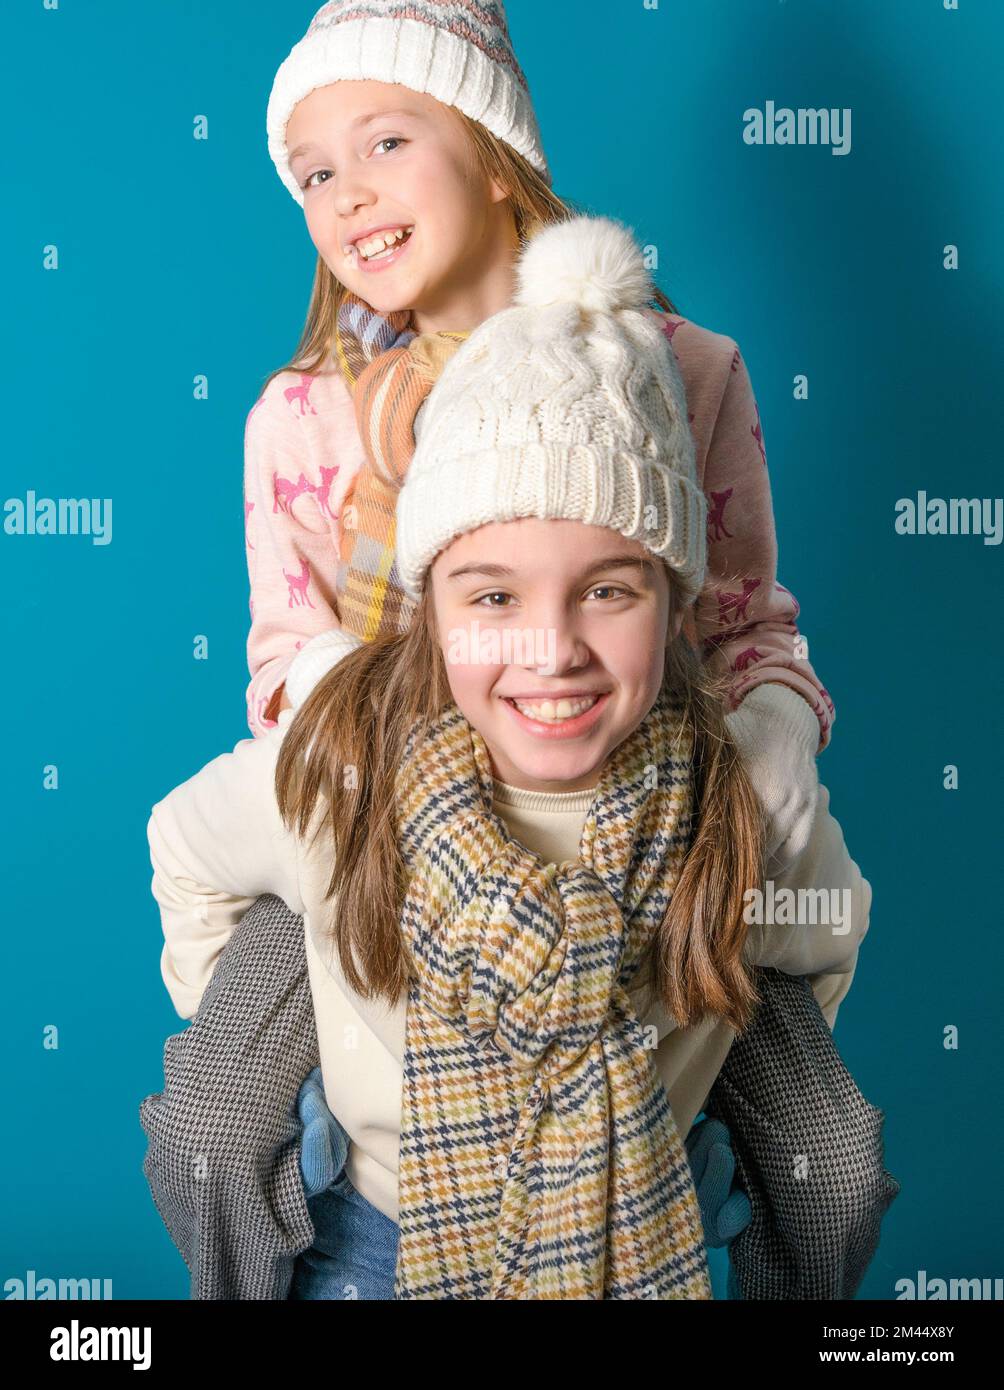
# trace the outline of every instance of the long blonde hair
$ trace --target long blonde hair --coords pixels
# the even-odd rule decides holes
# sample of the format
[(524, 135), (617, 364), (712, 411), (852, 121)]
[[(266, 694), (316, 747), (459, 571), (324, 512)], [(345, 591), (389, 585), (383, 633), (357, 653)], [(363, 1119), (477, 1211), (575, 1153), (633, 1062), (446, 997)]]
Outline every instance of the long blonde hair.
[[(408, 734), (417, 720), (426, 729), (452, 700), (445, 660), (438, 640), (429, 572), (408, 633), (385, 635), (351, 652), (320, 681), (291, 721), (278, 756), (275, 786), (280, 813), (290, 830), (304, 838), (317, 810), (316, 835), (329, 837), (334, 861), (326, 896), (335, 900), (333, 935), (346, 981), (360, 995), (398, 1001), (407, 984), (407, 967), (399, 925), (408, 878), (396, 835), (395, 779)], [(694, 736), (694, 826), (691, 844), (650, 956), (650, 999), (658, 996), (681, 1028), (709, 1014), (727, 1019), (737, 1032), (746, 1027), (759, 996), (742, 954), (747, 932), (744, 892), (761, 885), (764, 868), (762, 812), (724, 721), (723, 678), (710, 675), (683, 634), (667, 645), (663, 687), (680, 700)], [(675, 574), (667, 568), (674, 613), (682, 599)]]
[[(544, 226), (566, 220), (588, 209), (558, 198), (535, 168), (513, 148), (457, 108), (449, 107), (466, 127), (470, 142), (470, 155), (475, 167), (507, 191), (519, 246)], [(338, 311), (348, 290), (318, 254), (305, 324), (292, 360), (267, 376), (259, 394), (263, 393), (270, 381), (281, 372), (291, 370), (313, 375), (324, 367), (332, 351)], [(677, 313), (673, 303), (656, 287), (653, 299), (666, 312)]]

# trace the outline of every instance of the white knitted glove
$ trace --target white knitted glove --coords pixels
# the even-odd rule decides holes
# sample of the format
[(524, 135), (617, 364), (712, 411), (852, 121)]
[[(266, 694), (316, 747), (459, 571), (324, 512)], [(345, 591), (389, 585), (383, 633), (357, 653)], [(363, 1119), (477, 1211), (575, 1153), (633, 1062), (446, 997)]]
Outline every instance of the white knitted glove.
[(797, 859), (808, 843), (819, 794), (819, 783), (816, 759), (820, 730), (819, 721), (806, 700), (792, 688), (782, 683), (769, 682), (753, 688), (735, 711), (725, 716), (730, 733), (737, 744), (755, 790), (767, 814), (767, 873), (787, 867)]
[(318, 681), (348, 653), (362, 645), (362, 639), (339, 628), (333, 628), (315, 635), (300, 650), (290, 666), (285, 682), (286, 693), (293, 707), (298, 709), (309, 695)]

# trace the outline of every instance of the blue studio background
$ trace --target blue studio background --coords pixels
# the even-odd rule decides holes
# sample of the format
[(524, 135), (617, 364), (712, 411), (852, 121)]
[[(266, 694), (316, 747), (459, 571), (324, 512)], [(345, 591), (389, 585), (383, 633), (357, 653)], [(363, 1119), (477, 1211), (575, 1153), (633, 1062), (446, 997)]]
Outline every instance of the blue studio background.
[[(838, 723), (819, 767), (850, 849), (875, 891), (871, 927), (835, 1034), (863, 1094), (886, 1111), (886, 1165), (902, 1184), (860, 1296), (891, 1300), (898, 1278), (1001, 1276), (999, 1072), (1001, 549), (974, 536), (897, 535), (894, 508), (899, 497), (992, 497), (1000, 485), (1002, 298), (999, 66), (1004, 16), (991, 0), (734, 0), (508, 1), (513, 42), (529, 80), (558, 194), (626, 222), (660, 254), (655, 278), (683, 315), (738, 340), (757, 392), (774, 492), (782, 582), (799, 597), (811, 661), (835, 700)], [(244, 736), (248, 605), (242, 502), (243, 423), (267, 373), (290, 358), (304, 319), (317, 254), (266, 153), (264, 114), (274, 72), (317, 8), (314, 0), (18, 2), (4, 5), (6, 109), (3, 287), (7, 429), (2, 496), (113, 498), (113, 540), (0, 533), (6, 655), (5, 819), (7, 917), (2, 1277), (111, 1277), (115, 1298), (187, 1298), (188, 1275), (155, 1210), (141, 1168), (140, 1098), (163, 1087), (162, 1042), (182, 1027), (159, 977), (161, 935), (144, 832), (152, 803)], [(776, 106), (852, 108), (852, 151), (743, 143), (743, 111)], [(192, 139), (195, 116), (208, 117), (209, 140)], [(192, 658), (196, 634), (208, 636), (208, 660)], [(724, 1296), (724, 1259), (714, 1255), (716, 1294)], [(945, 765), (959, 767), (959, 789), (944, 789)], [(945, 246), (959, 246), (959, 269), (944, 268)], [(208, 376), (208, 400), (193, 398), (196, 375)], [(808, 374), (809, 399), (792, 394), (798, 373)], [(58, 767), (58, 789), (43, 788), (43, 768)], [(58, 247), (58, 271), (42, 265), (47, 246)]]

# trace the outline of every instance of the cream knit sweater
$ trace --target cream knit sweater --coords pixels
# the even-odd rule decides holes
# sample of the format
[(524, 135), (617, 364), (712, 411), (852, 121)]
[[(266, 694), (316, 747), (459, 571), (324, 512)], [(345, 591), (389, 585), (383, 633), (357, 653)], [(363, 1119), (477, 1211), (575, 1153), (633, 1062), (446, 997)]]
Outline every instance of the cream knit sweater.
[[(323, 898), (331, 869), (323, 835), (314, 846), (291, 835), (282, 824), (273, 790), (277, 753), (294, 713), (287, 709), (265, 736), (240, 741), (232, 752), (219, 756), (153, 807), (147, 830), (154, 872), (151, 888), (160, 908), (164, 940), (160, 971), (179, 1016), (193, 1018), (218, 957), (239, 919), (261, 893), (275, 893), (304, 918), (307, 954), (326, 1100), (350, 1138), (346, 1172), (360, 1193), (392, 1220), (397, 1220), (397, 1179), (406, 1005), (365, 1000), (347, 986), (324, 928), (333, 906)], [(836, 935), (830, 926), (752, 926), (746, 947), (749, 960), (794, 974), (808, 974), (831, 1028), (853, 976), (859, 943), (867, 929), (872, 890), (847, 853), (840, 826), (828, 812), (828, 792), (823, 787), (808, 850), (775, 882), (775, 894), (783, 887), (824, 887), (850, 890), (850, 931)], [(681, 1030), (658, 1004), (641, 1020), (649, 1029), (655, 1064), (668, 1093), (683, 1138), (701, 1110), (735, 1035), (726, 1022), (712, 1021)], [(517, 839), (549, 862), (575, 857), (583, 823), (593, 794), (590, 790), (556, 794), (526, 791), (497, 782), (494, 807)]]

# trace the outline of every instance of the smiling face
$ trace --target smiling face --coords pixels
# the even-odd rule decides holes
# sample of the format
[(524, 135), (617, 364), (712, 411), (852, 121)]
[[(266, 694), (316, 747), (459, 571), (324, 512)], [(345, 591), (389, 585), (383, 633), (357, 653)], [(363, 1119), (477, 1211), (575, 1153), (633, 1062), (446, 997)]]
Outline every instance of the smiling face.
[(609, 529), (568, 520), (523, 519), (486, 525), (457, 538), (434, 559), (430, 574), (437, 631), (454, 702), (486, 741), (497, 779), (528, 790), (563, 792), (594, 787), (607, 757), (648, 716), (662, 685), (666, 645), (679, 633), (684, 610), (673, 613), (669, 583), (663, 564), (644, 546)]
[[(296, 105), (285, 130), (290, 169), (303, 192), (307, 228), (319, 254), (339, 281), (381, 313), (412, 309), (417, 331), (467, 331), (511, 303), (518, 239), (507, 193), (478, 166), (468, 132), (457, 110), (401, 85), (368, 80), (339, 82), (315, 89)], [(375, 229), (414, 229), (381, 259), (375, 259), (380, 243), (359, 234)]]

